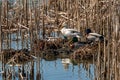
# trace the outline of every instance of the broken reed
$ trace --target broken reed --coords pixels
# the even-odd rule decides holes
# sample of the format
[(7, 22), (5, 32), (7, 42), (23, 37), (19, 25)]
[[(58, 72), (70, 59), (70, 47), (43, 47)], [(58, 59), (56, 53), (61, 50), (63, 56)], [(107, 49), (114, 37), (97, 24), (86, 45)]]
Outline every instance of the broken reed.
[[(120, 5), (120, 1), (116, 0), (66, 0), (48, 0), (50, 1), (44, 0), (17, 0), (17, 4), (11, 5), (6, 1), (2, 2), (1, 9), (2, 9), (0, 22), (1, 20), (0, 28), (2, 28), (1, 36), (0, 37), (2, 37), (1, 44), (6, 38), (6, 45), (7, 45), (6, 49), (10, 49), (11, 47), (11, 33), (15, 32), (17, 36), (21, 36), (22, 40), (22, 48), (28, 47), (29, 42), (28, 38), (25, 37), (26, 33), (30, 35), (30, 47), (32, 51), (33, 49), (33, 44), (34, 40), (42, 39), (46, 36), (56, 36), (55, 32), (56, 34), (57, 32), (57, 36), (59, 36), (59, 31), (63, 22), (67, 22), (69, 26), (73, 28), (77, 28), (78, 30), (84, 34), (84, 30), (87, 28), (91, 28), (93, 31), (104, 35), (106, 40), (107, 40), (107, 46), (105, 42), (104, 43), (104, 50), (103, 54), (104, 59), (101, 58), (101, 54), (100, 50), (98, 50), (98, 56), (96, 64), (96, 71), (97, 75), (95, 76), (97, 80), (105, 79), (110, 80), (110, 79), (114, 80), (118, 80), (120, 75), (119, 63), (120, 43), (120, 13), (119, 9)], [(37, 51), (35, 55), (37, 56), (39, 52), (39, 50)], [(98, 46), (100, 47), (98, 48), (101, 49), (102, 46)], [(2, 47), (1, 45), (1, 49), (3, 49)], [(39, 65), (38, 63), (38, 67), (40, 67)], [(42, 35), (37, 35), (40, 34)]]

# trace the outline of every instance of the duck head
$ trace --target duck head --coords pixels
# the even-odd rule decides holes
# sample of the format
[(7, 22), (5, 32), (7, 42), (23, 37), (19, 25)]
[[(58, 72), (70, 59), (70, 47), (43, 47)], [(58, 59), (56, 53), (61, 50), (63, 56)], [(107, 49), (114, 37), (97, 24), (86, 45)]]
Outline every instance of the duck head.
[(72, 40), (73, 43), (78, 42), (78, 38), (77, 37), (73, 37)]
[(91, 29), (86, 29), (85, 32), (87, 34), (91, 33), (92, 32)]
[(85, 30), (85, 36), (88, 44), (90, 44), (92, 42), (90, 41), (86, 38), (90, 35), (88, 34), (92, 32), (91, 29), (90, 30), (89, 28)]
[(70, 42), (70, 47), (71, 49), (75, 48), (75, 43), (78, 42), (78, 38), (77, 37), (73, 37), (72, 40), (71, 44)]

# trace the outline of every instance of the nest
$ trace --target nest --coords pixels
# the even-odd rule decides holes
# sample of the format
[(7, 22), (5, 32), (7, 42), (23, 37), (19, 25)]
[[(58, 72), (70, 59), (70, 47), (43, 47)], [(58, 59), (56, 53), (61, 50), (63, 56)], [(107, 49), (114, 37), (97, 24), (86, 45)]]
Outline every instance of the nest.
[(63, 47), (64, 41), (65, 40), (60, 39), (53, 41), (39, 40), (35, 40), (34, 43), (34, 48), (32, 49), (36, 50), (40, 50), (41, 51), (51, 49), (59, 49)]
[[(92, 56), (95, 56), (100, 49), (100, 53), (102, 53), (103, 49), (103, 47), (101, 47), (99, 50), (99, 46), (96, 42), (96, 44), (92, 45), (87, 44), (87, 45), (81, 47), (75, 51), (74, 52), (71, 56), (71, 58), (76, 59), (90, 59), (94, 57)], [(103, 44), (101, 44), (99, 45), (103, 46)]]

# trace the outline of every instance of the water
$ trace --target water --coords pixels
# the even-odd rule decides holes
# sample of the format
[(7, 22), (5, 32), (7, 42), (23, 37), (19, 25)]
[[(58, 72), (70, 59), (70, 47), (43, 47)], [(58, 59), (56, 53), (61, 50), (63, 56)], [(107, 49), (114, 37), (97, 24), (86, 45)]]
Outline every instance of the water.
[[(43, 59), (41, 59), (40, 62), (40, 70), (41, 78), (40, 80), (57, 80), (55, 79), (60, 80), (94, 80), (94, 64), (93, 64), (89, 62), (85, 63), (87, 64), (83, 63), (77, 63), (77, 65), (74, 65), (74, 64), (70, 62), (64, 63), (63, 64), (62, 59), (59, 59), (51, 61), (47, 61)], [(9, 69), (11, 71), (14, 78), (14, 79), (12, 77), (12, 80), (16, 80), (20, 80), (18, 76), (18, 68), (22, 69), (23, 68), (22, 66), (20, 67), (15, 66), (13, 67), (9, 65), (6, 65), (6, 70)], [(30, 79), (30, 75), (32, 67), (30, 66), (32, 62), (29, 62), (25, 64), (24, 67), (25, 73), (28, 74), (28, 80), (33, 80), (33, 79)], [(34, 80), (38, 80), (36, 77), (37, 76), (38, 64), (37, 66), (38, 61), (34, 61), (34, 76)], [(2, 75), (0, 75), (0, 80), (4, 80)], [(85, 69), (85, 65), (89, 67), (87, 67)], [(1, 62), (0, 64), (1, 66)], [(68, 61), (68, 58), (67, 59)]]
[[(41, 68), (43, 71), (42, 75), (43, 79), (44, 80), (57, 80), (55, 79), (60, 80), (94, 80), (94, 73), (93, 75), (94, 69), (94, 65), (92, 64), (88, 64), (90, 65), (90, 69), (88, 70), (87, 70), (83, 67), (83, 63), (82, 63), (78, 65), (74, 65), (71, 63), (67, 64), (63, 63), (65, 64), (62, 64), (61, 59), (58, 59), (54, 61), (47, 61), (43, 60), (42, 62), (43, 66)], [(89, 72), (90, 70), (90, 74), (88, 74)], [(66, 67), (67, 65), (67, 69)], [(88, 76), (89, 75), (91, 76)]]

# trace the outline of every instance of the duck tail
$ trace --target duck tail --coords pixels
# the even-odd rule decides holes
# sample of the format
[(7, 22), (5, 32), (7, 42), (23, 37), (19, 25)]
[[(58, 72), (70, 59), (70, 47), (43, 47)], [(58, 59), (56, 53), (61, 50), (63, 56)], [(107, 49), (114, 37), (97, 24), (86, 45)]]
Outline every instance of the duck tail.
[(99, 38), (101, 42), (105, 42), (106, 47), (108, 43), (108, 40), (107, 40), (102, 36), (100, 37)]
[(100, 36), (99, 39), (100, 41), (104, 41), (104, 37), (102, 36)]

